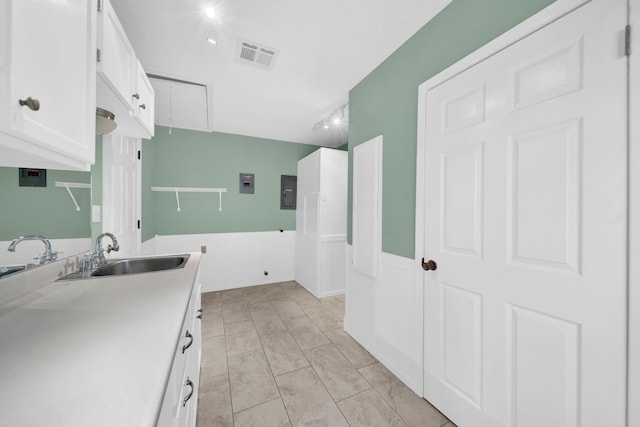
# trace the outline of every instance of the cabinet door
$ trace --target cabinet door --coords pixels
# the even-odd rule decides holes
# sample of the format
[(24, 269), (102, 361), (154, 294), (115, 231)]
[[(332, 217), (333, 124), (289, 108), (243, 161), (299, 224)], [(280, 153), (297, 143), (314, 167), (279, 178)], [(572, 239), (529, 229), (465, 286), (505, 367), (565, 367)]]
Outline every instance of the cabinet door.
[[(72, 0), (64, 2), (46, 2), (34, 0), (3, 0), (0, 5), (0, 146), (3, 152), (0, 165), (7, 166), (37, 166), (87, 170), (94, 160), (95, 138), (95, 46), (96, 1)], [(30, 98), (34, 100), (22, 106), (20, 100), (24, 102)]]
[(155, 98), (154, 90), (142, 66), (139, 61), (137, 61), (136, 72), (136, 94), (139, 98), (135, 98), (134, 112), (137, 112), (138, 120), (149, 136), (154, 136)]
[(104, 0), (102, 8), (98, 18), (98, 46), (100, 53), (97, 70), (101, 77), (113, 92), (127, 105), (132, 109), (138, 105), (135, 96), (135, 67), (137, 62), (134, 51), (110, 1)]

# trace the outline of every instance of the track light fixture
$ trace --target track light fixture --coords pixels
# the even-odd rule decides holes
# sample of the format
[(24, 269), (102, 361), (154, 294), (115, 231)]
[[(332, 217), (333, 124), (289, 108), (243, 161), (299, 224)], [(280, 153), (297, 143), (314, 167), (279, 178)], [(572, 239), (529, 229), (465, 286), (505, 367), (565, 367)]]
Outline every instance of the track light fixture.
[(348, 115), (348, 103), (345, 103), (332, 112), (320, 121), (314, 124), (313, 130), (327, 130), (332, 128), (335, 129), (343, 129), (348, 125), (346, 116), (344, 111), (346, 110)]

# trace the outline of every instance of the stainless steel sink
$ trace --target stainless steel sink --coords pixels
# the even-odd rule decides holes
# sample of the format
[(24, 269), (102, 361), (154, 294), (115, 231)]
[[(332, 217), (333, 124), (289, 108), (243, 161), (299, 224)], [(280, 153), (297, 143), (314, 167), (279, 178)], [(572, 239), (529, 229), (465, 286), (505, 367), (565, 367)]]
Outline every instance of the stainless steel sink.
[(85, 279), (123, 275), (138, 274), (170, 270), (184, 268), (190, 256), (188, 253), (183, 255), (177, 255), (114, 260), (109, 261), (106, 265), (100, 267), (92, 271), (82, 272), (78, 271), (59, 278), (58, 281), (64, 280)]
[(90, 274), (92, 276), (107, 276), (129, 274), (134, 274), (165, 270), (183, 268), (189, 256), (190, 255), (182, 255), (178, 256), (158, 257), (149, 258), (133, 259), (115, 261), (110, 263), (97, 269)]
[(17, 272), (23, 271), (29, 268), (33, 267), (33, 264), (21, 264), (19, 265), (10, 265), (0, 266), (0, 278)]

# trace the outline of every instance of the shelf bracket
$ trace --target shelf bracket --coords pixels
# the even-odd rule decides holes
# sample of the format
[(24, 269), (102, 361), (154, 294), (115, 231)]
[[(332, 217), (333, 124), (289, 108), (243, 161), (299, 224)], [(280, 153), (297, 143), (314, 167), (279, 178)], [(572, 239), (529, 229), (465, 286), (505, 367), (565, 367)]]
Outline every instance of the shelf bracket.
[(90, 189), (92, 185), (85, 183), (62, 182), (55, 182), (55, 187), (64, 187), (67, 191), (75, 207), (76, 212), (81, 210), (70, 188), (86, 188)]

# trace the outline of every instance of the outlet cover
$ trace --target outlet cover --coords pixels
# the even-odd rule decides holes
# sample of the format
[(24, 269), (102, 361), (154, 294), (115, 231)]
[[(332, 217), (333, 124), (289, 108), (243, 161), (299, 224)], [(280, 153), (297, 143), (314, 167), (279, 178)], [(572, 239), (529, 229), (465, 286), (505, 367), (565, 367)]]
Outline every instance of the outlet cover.
[(91, 218), (92, 223), (100, 223), (101, 221), (101, 206), (99, 205), (92, 205), (91, 216), (92, 220)]

